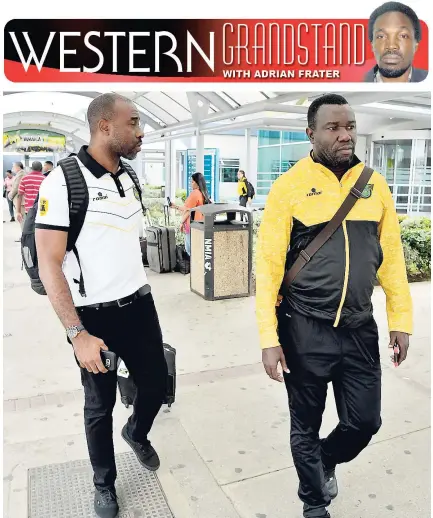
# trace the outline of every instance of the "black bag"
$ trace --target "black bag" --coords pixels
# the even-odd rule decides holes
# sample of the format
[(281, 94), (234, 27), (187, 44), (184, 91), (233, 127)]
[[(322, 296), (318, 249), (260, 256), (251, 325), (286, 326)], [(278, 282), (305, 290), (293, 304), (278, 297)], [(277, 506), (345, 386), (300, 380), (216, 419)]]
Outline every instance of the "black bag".
[(144, 266), (149, 266), (149, 264), (147, 254), (147, 239), (146, 237), (142, 237), (141, 239), (140, 237), (140, 245), (142, 257), (142, 262)]
[[(167, 365), (168, 371), (168, 375), (165, 398), (164, 399), (164, 404), (167, 404), (169, 408), (175, 402), (176, 384), (176, 350), (169, 345), (164, 343), (163, 345), (164, 351), (164, 355)], [(136, 387), (126, 368), (127, 367), (120, 367), (121, 360), (119, 358), (119, 365), (117, 379), (122, 402), (126, 408), (133, 404), (136, 393)]]
[(176, 250), (175, 229), (166, 227), (156, 226), (151, 226), (146, 229), (147, 239), (147, 256), (150, 269), (158, 273), (164, 273), (173, 271), (176, 265)]
[(190, 274), (190, 258), (187, 253), (184, 245), (176, 245), (176, 266), (175, 271), (179, 272), (184, 275)]
[[(58, 162), (64, 174), (68, 194), (69, 216), (70, 225), (69, 226), (66, 252), (72, 251), (76, 256), (80, 271), (80, 279), (75, 281), (79, 286), (80, 295), (86, 297), (83, 277), (78, 252), (75, 245), (83, 226), (89, 202), (89, 191), (81, 169), (73, 153), (66, 158)], [(24, 224), (21, 239), (21, 252), (23, 264), (30, 278), (32, 290), (41, 295), (46, 295), (46, 291), (39, 276), (37, 252), (35, 238), (35, 222), (38, 210), (45, 211), (43, 199), (39, 204), (39, 193), (34, 204), (27, 214)], [(144, 214), (146, 210), (142, 202), (142, 194), (138, 179), (133, 169), (126, 163), (121, 163), (137, 189)]]
[(255, 196), (255, 190), (253, 185), (248, 181), (247, 182), (247, 196), (249, 199), (253, 199)]

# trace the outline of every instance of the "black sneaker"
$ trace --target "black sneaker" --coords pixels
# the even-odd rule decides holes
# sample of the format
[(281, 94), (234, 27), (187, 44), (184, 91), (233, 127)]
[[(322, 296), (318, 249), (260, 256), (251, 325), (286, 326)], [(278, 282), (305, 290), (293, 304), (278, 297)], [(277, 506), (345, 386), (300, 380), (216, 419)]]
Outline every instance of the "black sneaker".
[(303, 513), (304, 518), (331, 518), (331, 516), (327, 510), (323, 507), (313, 507), (305, 503), (304, 502)]
[(338, 493), (338, 487), (337, 480), (335, 474), (335, 469), (331, 469), (327, 470), (324, 466), (324, 472), (325, 482), (326, 488), (331, 499), (335, 499), (337, 497)]
[(10, 221), (11, 222), (15, 222), (15, 218), (13, 216)]
[(94, 508), (97, 516), (101, 518), (117, 518), (119, 511), (119, 507), (117, 502), (117, 498), (115, 488), (111, 489), (96, 489), (95, 491)]
[(157, 453), (153, 447), (150, 444), (146, 445), (133, 441), (128, 434), (127, 427), (126, 423), (122, 430), (121, 434), (124, 439), (129, 445), (137, 456), (137, 458), (141, 465), (150, 471), (156, 471), (160, 466), (160, 461)]

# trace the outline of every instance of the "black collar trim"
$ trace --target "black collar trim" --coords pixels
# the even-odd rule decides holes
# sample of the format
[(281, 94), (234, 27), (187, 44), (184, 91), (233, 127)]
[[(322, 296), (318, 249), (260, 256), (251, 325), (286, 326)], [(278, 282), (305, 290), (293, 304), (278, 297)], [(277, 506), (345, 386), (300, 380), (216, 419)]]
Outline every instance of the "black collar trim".
[[(82, 146), (77, 156), (83, 164), (95, 177), (99, 179), (106, 174), (114, 175), (100, 164), (87, 152), (88, 146)], [(124, 172), (123, 162), (119, 161), (119, 169), (115, 176), (118, 176)]]

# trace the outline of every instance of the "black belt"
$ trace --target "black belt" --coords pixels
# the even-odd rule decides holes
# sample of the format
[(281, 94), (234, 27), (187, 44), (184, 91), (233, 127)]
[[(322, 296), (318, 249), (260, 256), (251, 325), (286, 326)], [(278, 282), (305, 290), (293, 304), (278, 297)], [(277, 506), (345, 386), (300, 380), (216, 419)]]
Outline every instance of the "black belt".
[(138, 290), (132, 294), (126, 297), (112, 301), (102, 303), (98, 303), (84, 306), (78, 309), (84, 309), (91, 308), (95, 309), (111, 307), (116, 306), (121, 307), (126, 306), (130, 304), (136, 300), (150, 293), (151, 293), (151, 289), (150, 285), (146, 284)]

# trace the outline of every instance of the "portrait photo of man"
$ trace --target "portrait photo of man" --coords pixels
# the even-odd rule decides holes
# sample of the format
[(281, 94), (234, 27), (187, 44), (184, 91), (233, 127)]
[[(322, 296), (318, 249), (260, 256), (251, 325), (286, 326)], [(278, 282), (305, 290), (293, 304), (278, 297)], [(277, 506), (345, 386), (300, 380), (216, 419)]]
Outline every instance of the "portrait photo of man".
[(368, 35), (377, 63), (373, 69), (369, 70), (364, 79), (365, 82), (420, 82), (427, 78), (428, 70), (413, 68), (414, 57), (422, 37), (420, 21), (413, 9), (399, 2), (387, 2), (374, 10), (369, 19), (368, 28)]

